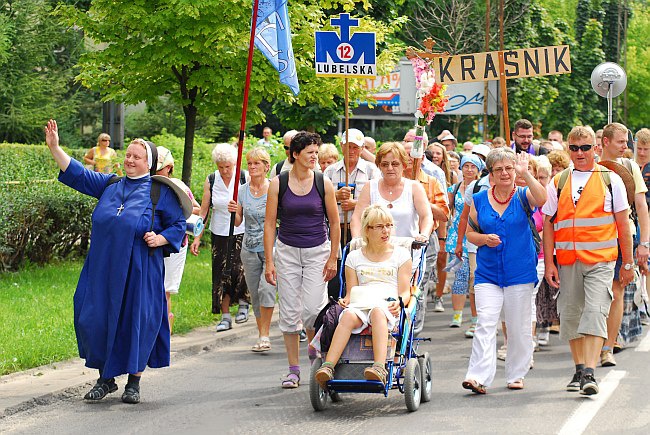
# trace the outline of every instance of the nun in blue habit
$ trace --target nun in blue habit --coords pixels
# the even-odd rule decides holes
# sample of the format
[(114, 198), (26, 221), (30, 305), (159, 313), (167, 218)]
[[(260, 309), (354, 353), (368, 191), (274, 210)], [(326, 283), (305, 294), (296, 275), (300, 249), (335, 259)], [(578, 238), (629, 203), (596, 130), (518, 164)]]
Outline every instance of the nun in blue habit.
[(151, 169), (157, 162), (155, 145), (136, 138), (127, 148), (124, 162), (125, 178), (111, 180), (114, 176), (86, 170), (82, 164), (68, 156), (60, 147), (56, 122), (50, 119), (45, 129), (46, 142), (60, 169), (59, 181), (82, 193), (99, 199), (92, 215), (92, 227), (90, 248), (82, 270), (74, 297), (74, 322), (80, 357), (84, 359), (86, 367), (99, 369), (99, 378), (95, 386), (83, 397), (87, 400), (99, 400), (118, 389), (114, 377), (124, 374), (129, 374), (122, 400), (126, 403), (138, 403), (140, 399), (139, 379), (146, 366), (156, 368), (168, 366), (170, 362), (170, 335), (165, 297), (163, 256), (165, 252), (178, 252), (185, 233), (186, 225), (185, 216), (187, 201), (168, 184), (161, 184), (159, 198), (153, 214), (152, 193)]

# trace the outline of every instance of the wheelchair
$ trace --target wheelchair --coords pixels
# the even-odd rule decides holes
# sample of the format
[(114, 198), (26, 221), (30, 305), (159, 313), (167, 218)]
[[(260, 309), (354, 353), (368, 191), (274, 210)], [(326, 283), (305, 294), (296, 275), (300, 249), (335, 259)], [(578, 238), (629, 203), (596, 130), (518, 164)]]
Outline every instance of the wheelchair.
[[(309, 392), (311, 404), (315, 411), (325, 410), (328, 401), (337, 402), (341, 400), (340, 393), (382, 393), (386, 398), (391, 389), (396, 389), (404, 395), (407, 409), (412, 412), (417, 410), (421, 402), (431, 401), (432, 389), (432, 365), (428, 352), (418, 353), (419, 341), (430, 341), (430, 339), (416, 337), (415, 328), (417, 313), (423, 297), (421, 287), (426, 250), (426, 243), (421, 243), (406, 237), (391, 237), (393, 245), (407, 247), (415, 257), (411, 281), (411, 298), (406, 306), (400, 297), (400, 316), (395, 328), (389, 332), (387, 361), (385, 367), (388, 373), (385, 386), (379, 381), (364, 379), (363, 370), (374, 362), (372, 347), (372, 337), (368, 327), (359, 334), (353, 334), (335, 368), (335, 378), (327, 382), (326, 389), (321, 388), (315, 377), (316, 371), (320, 368), (323, 358), (317, 357), (311, 366), (309, 381)], [(350, 250), (361, 249), (361, 239), (353, 239), (343, 250), (342, 266)], [(345, 268), (343, 265), (339, 274), (341, 285), (340, 296), (344, 296), (345, 286)]]

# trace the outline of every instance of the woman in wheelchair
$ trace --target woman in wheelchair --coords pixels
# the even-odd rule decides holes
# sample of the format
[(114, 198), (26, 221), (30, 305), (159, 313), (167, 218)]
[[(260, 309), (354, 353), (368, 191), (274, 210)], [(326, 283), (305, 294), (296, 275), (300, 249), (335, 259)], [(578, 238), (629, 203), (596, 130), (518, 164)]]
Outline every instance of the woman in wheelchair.
[(387, 376), (386, 366), (388, 334), (395, 326), (399, 316), (400, 308), (398, 297), (402, 298), (404, 305), (408, 304), (410, 298), (411, 254), (407, 249), (391, 244), (391, 235), (393, 228), (393, 217), (384, 205), (371, 205), (364, 210), (362, 217), (362, 235), (364, 246), (348, 253), (345, 263), (345, 273), (347, 294), (338, 302), (344, 309), (339, 318), (339, 322), (332, 339), (325, 361), (316, 373), (315, 378), (324, 390), (327, 382), (334, 379), (335, 368), (352, 334), (358, 334), (370, 325), (372, 329), (372, 341), (374, 358), (374, 364), (364, 370), (364, 379), (378, 381), (385, 385)]

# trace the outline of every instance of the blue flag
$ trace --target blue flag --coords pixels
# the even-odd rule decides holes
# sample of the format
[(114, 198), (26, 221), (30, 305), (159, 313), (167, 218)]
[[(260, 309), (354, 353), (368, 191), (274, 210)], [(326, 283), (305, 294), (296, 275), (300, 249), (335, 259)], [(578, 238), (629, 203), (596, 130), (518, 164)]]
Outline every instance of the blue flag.
[(258, 16), (256, 26), (255, 41), (255, 45), (267, 58), (279, 73), (280, 78), (280, 82), (289, 86), (296, 96), (299, 92), (299, 87), (294, 57), (291, 40), (290, 25), (287, 6), (287, 0), (259, 0), (258, 9)]

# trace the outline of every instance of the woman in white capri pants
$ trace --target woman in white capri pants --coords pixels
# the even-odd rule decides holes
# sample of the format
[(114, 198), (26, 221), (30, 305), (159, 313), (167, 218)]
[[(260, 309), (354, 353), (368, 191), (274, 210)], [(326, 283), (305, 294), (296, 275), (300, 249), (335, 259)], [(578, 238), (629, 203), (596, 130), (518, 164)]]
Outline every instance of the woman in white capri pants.
[[(486, 388), (492, 384), (496, 370), (496, 332), (500, 313), (503, 308), (508, 332), (508, 349), (505, 367), (507, 388), (515, 390), (523, 389), (532, 354), (531, 301), (533, 289), (537, 281), (536, 265), (537, 259), (533, 238), (525, 208), (531, 209), (543, 205), (546, 200), (546, 190), (528, 171), (529, 154), (525, 153), (516, 154), (507, 148), (496, 148), (487, 155), (486, 165), (495, 184), (489, 189), (475, 194), (470, 212), (466, 239), (478, 246), (475, 279), (475, 296), (478, 319), (472, 345), (472, 352), (467, 373), (461, 386), (478, 394), (486, 394)], [(515, 173), (524, 179), (528, 187), (516, 187), (515, 182)]]

